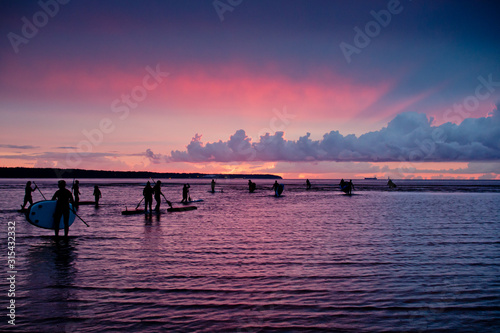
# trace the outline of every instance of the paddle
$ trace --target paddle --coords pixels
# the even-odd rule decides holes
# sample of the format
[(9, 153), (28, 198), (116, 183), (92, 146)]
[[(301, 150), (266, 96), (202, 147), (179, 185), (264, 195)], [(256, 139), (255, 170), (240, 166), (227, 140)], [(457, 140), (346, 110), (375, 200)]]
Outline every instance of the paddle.
[(136, 207), (136, 211), (137, 210), (144, 199), (144, 196), (137, 205)]
[(171, 208), (172, 206), (171, 202), (167, 200), (165, 196), (164, 196), (162, 192), (162, 195), (166, 201), (167, 205), (168, 204)]
[(46, 198), (41, 191), (37, 184), (33, 181), (33, 183), (36, 187), (44, 199), (44, 200), (48, 200)]
[[(160, 194), (164, 197), (164, 200), (165, 198), (167, 204), (171, 207), (172, 207), (172, 206), (171, 202), (167, 200), (163, 193)], [(156, 185), (156, 181), (151, 177), (150, 178)]]
[(75, 215), (76, 216), (88, 227), (90, 226), (78, 215), (74, 209), (72, 209), (72, 211)]

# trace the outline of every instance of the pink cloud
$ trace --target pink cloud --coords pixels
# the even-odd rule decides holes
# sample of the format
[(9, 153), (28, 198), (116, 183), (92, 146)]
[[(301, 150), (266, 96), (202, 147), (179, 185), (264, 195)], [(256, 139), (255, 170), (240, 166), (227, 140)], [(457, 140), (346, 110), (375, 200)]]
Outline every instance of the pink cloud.
[[(162, 71), (173, 72), (157, 89), (148, 92), (148, 96), (144, 103), (148, 105), (150, 112), (165, 114), (178, 114), (184, 112), (195, 114), (258, 116), (268, 117), (270, 109), (286, 106), (295, 109), (299, 119), (331, 119), (332, 117), (348, 119), (375, 102), (390, 89), (391, 83), (385, 82), (375, 85), (353, 82), (332, 72), (310, 74), (300, 78), (294, 79), (273, 70), (265, 74), (261, 72), (257, 73), (241, 65), (233, 64), (210, 68), (180, 64), (159, 64)], [(156, 64), (146, 64), (142, 67), (136, 67), (131, 70), (106, 65), (79, 64), (57, 61), (37, 63), (28, 68), (11, 59), (7, 59), (8, 64), (4, 64), (5, 75), (0, 80), (0, 84), (9, 97), (24, 100), (28, 98), (54, 103), (62, 102), (104, 103), (109, 104), (123, 94), (129, 94), (134, 87), (142, 84), (144, 76), (147, 75), (146, 66), (156, 67)]]

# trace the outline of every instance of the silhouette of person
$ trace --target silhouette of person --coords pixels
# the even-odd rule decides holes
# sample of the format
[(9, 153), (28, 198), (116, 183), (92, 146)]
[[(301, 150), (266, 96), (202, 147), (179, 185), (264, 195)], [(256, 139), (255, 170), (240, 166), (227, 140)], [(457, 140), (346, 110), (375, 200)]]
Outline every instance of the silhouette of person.
[(183, 190), (182, 194), (183, 198), (181, 202), (184, 203), (184, 202), (188, 202), (189, 191), (190, 185), (188, 184), (184, 184), (183, 189)]
[(79, 182), (77, 179), (72, 186), (72, 190), (74, 194), (74, 199), (75, 205), (78, 205), (79, 203), (79, 197), (81, 193), (79, 191)]
[(67, 239), (69, 231), (69, 225), (70, 203), (74, 204), (73, 194), (66, 188), (66, 182), (63, 180), (59, 180), (58, 185), (58, 189), (53, 196), (51, 200), (57, 200), (54, 215), (54, 224), (55, 236), (58, 237), (59, 233), (59, 228), (61, 217), (63, 217), (64, 229), (64, 235)]
[(38, 188), (35, 184), (35, 188), (32, 189), (31, 186), (31, 181), (28, 181), (26, 184), (25, 189), (25, 193), (23, 205), (21, 206), (21, 210), (24, 210), (27, 203), (29, 202), (31, 207), (32, 203), (33, 205), (32, 193)]
[(216, 183), (214, 179), (212, 179), (211, 184), (211, 192), (214, 193), (215, 191), (215, 187)]
[(306, 179), (306, 188), (307, 190), (311, 189), (311, 184), (309, 180), (310, 179)]
[(253, 183), (250, 179), (248, 182), (249, 188), (249, 192), (252, 193), (255, 191), (256, 187), (256, 183)]
[(344, 193), (349, 194), (349, 186), (348, 182), (344, 181), (344, 179), (341, 179), (341, 180), (339, 184), (341, 191), (346, 192)]
[(354, 189), (354, 187), (351, 179), (348, 183), (348, 194), (350, 195), (352, 194), (352, 190)]
[(275, 196), (277, 196), (277, 197), (281, 195), (283, 191), (284, 187), (281, 183), (280, 185), (276, 180), (275, 183), (274, 183), (272, 188), (275, 192)]
[(153, 211), (152, 210), (153, 193), (154, 191), (152, 187), (151, 188), (151, 183), (148, 181), (144, 189), (143, 190), (143, 194), (145, 202), (145, 212), (147, 212), (148, 211), (148, 207), (149, 205), (149, 212)]
[(95, 206), (97, 207), (99, 203), (99, 199), (102, 198), (102, 194), (100, 190), (96, 184), (94, 187), (93, 197), (94, 195), (95, 199)]
[(277, 181), (275, 181), (275, 183), (273, 185), (272, 190), (275, 191), (276, 191), (279, 185)]
[(160, 210), (161, 202), (161, 196), (164, 196), (161, 190), (161, 182), (162, 181), (158, 180), (153, 188), (155, 201), (156, 201), (155, 211), (159, 212), (158, 211)]

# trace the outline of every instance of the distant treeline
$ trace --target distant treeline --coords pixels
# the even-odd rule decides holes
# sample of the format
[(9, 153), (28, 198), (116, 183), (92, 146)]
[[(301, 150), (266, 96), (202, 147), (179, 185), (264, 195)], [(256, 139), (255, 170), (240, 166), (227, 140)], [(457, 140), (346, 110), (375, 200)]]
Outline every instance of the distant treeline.
[(147, 178), (190, 178), (215, 178), (238, 179), (281, 179), (280, 176), (264, 174), (254, 174), (250, 175), (244, 174), (215, 174), (189, 173), (162, 173), (142, 171), (112, 171), (94, 170), (72, 169), (46, 168), (30, 168), (16, 167), (14, 168), (0, 167), (0, 178)]

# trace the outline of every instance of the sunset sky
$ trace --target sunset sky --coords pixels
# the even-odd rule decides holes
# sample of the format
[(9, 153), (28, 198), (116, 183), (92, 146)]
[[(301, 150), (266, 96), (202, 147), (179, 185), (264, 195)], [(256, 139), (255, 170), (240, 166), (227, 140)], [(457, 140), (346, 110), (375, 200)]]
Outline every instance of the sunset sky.
[(1, 26), (0, 61), (0, 166), (80, 168), (106, 170), (141, 170), (167, 172), (238, 173), (273, 173), (289, 178), (359, 178), (371, 176), (398, 178), (467, 178), (500, 179), (500, 72), (500, 4), (496, 1), (332, 1), (328, 0), (114, 1), (0, 1)]

